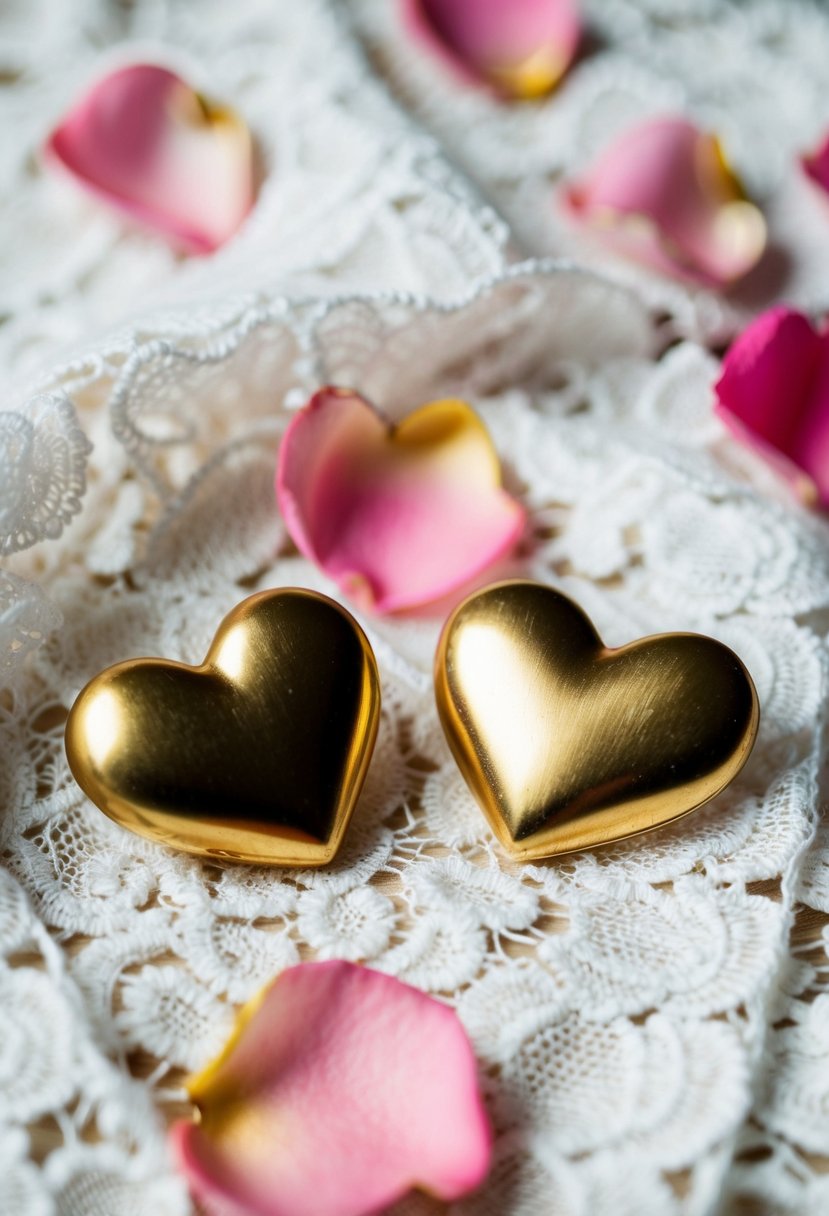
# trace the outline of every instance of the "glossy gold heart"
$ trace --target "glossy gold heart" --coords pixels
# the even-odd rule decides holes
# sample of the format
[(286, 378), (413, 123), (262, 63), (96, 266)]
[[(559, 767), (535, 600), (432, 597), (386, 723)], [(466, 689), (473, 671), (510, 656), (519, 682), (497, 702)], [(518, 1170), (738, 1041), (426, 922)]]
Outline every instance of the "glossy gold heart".
[(587, 616), (567, 597), (539, 584), (517, 581), (494, 585), (468, 597), (446, 622), (434, 662), (437, 707), (449, 745), (466, 780), (501, 844), (520, 860), (544, 858), (632, 836), (677, 819), (713, 798), (737, 775), (751, 751), (759, 723), (758, 701), (750, 676), (736, 655), (721, 643), (697, 634), (665, 634), (643, 639), (616, 650), (605, 647)]
[(263, 864), (309, 866), (327, 864), (337, 852), (362, 786), (376, 738), (380, 697), (376, 664), (369, 643), (351, 616), (329, 598), (296, 588), (257, 593), (236, 607), (222, 622), (201, 667), (154, 659), (136, 659), (108, 668), (93, 679), (78, 696), (66, 725), (66, 753), (74, 776), (87, 795), (114, 821), (145, 837), (198, 855)]

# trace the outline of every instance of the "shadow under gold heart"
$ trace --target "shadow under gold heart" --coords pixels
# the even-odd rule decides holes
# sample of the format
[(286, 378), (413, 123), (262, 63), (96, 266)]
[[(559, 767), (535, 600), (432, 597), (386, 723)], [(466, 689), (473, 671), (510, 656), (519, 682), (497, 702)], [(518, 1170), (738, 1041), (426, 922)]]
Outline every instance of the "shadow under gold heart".
[(759, 724), (759, 709), (752, 679), (736, 655), (714, 639), (694, 634), (668, 634), (647, 638), (615, 650), (605, 647), (585, 613), (562, 594), (539, 584), (516, 581), (491, 586), (463, 601), (444, 627), (434, 664), (438, 712), (454, 757), (500, 842), (514, 856), (526, 860), (549, 857), (628, 837), (675, 820), (711, 799), (737, 775), (751, 751)]
[(312, 866), (326, 864), (336, 854), (362, 787), (376, 738), (380, 697), (376, 664), (368, 642), (350, 615), (328, 597), (293, 588), (254, 594), (223, 620), (202, 666), (138, 658), (106, 669), (83, 688), (68, 717), (65, 740), (69, 764), (79, 785), (110, 818), (139, 834), (198, 855), (263, 864)]

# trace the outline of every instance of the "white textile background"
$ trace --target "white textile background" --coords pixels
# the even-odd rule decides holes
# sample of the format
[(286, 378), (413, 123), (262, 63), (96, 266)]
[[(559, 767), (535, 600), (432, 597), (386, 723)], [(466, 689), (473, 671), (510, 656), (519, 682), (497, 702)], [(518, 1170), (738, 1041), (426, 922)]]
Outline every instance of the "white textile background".
[[(796, 167), (796, 158), (817, 148), (829, 124), (829, 102), (825, 66), (829, 57), (829, 17), (824, 0), (584, 0), (589, 19), (588, 50), (554, 95), (537, 105), (504, 106), (483, 91), (459, 88), (431, 58), (413, 55), (390, 0), (350, 0), (373, 61), (382, 67), (395, 91), (440, 138), (453, 159), (477, 181), (510, 224), (515, 240), (528, 252), (575, 256), (637, 287), (655, 306), (670, 312), (684, 335), (720, 342), (754, 311), (782, 298), (822, 311), (829, 307), (829, 251), (826, 244), (826, 200)], [(690, 292), (616, 258), (572, 228), (555, 203), (558, 185), (583, 173), (606, 144), (626, 128), (649, 117), (683, 113), (720, 135), (728, 159), (767, 216), (770, 251), (761, 266), (725, 296), (702, 289)]]
[[(538, 108), (497, 112), (479, 96), (456, 98), (428, 65), (404, 64), (386, 0), (332, 3), (9, 0), (0, 17), (0, 207), (0, 346), (5, 388), (0, 410), (0, 850), (0, 1212), (13, 1216), (185, 1216), (191, 1205), (165, 1154), (164, 1120), (180, 1107), (182, 1070), (200, 1067), (223, 1041), (236, 1006), (298, 957), (363, 959), (454, 1003), (475, 1042), (498, 1138), (492, 1180), (452, 1216), (817, 1216), (829, 1210), (829, 838), (818, 819), (829, 622), (829, 530), (795, 504), (711, 416), (716, 360), (703, 343), (733, 328), (746, 308), (602, 263), (519, 261), (522, 255), (583, 252), (555, 244), (538, 218), (559, 173), (611, 132), (620, 93), (651, 98), (651, 73), (670, 81), (673, 103), (722, 120), (750, 183), (770, 200), (790, 185), (785, 158), (829, 117), (824, 84), (829, 15), (816, 5), (612, 0), (591, 7), (605, 35), (559, 97)], [(332, 589), (290, 548), (273, 499), (274, 452), (293, 409), (322, 381), (354, 385), (394, 416), (447, 391), (466, 395), (484, 416), (531, 521), (513, 570), (563, 588), (588, 610), (611, 645), (669, 628), (703, 630), (734, 646), (752, 671), (764, 709), (761, 739), (739, 782), (701, 813), (639, 840), (545, 864), (517, 867), (500, 855), (447, 752), (434, 711), (429, 668), (440, 621), (363, 621), (379, 658), (384, 696), (379, 748), (341, 860), (325, 872), (277, 872), (205, 864), (132, 837), (106, 820), (73, 785), (61, 748), (64, 711), (85, 681), (107, 663), (145, 653), (198, 662), (224, 612), (251, 591), (288, 583)], [(261, 142), (265, 175), (256, 212), (237, 239), (210, 260), (181, 260), (43, 174), (35, 149), (76, 90), (128, 41), (241, 109)], [(775, 205), (812, 251), (789, 265), (815, 268), (829, 241), (829, 212), (806, 228), (779, 198)], [(388, 79), (479, 184), (470, 185), (371, 72)], [(803, 303), (826, 303), (819, 274), (789, 282)], [(415, 1195), (396, 1216), (434, 1216), (442, 1206)], [(733, 79), (709, 49), (740, 46)], [(773, 104), (758, 110), (768, 75), (779, 70)], [(478, 187), (500, 206), (513, 231), (480, 198)]]

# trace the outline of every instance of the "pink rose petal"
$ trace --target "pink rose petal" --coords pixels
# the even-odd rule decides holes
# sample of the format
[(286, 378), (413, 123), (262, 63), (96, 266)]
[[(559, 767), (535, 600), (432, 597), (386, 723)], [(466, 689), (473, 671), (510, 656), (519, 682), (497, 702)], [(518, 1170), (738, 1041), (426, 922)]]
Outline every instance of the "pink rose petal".
[(829, 193), (829, 135), (827, 135), (823, 142), (813, 154), (803, 157), (801, 163), (806, 173), (825, 193)]
[(387, 975), (345, 962), (303, 963), (286, 971), (242, 1012), (235, 1033), (222, 1055), (187, 1087), (202, 1116), (199, 1123), (179, 1122), (171, 1130), (172, 1147), (195, 1195), (210, 1213), (238, 1216), (361, 1216), (382, 1211), (415, 1186), (449, 1202), (476, 1188), (488, 1173), (492, 1136), (481, 1100), (473, 1051), (456, 1014), (448, 1006)]
[(168, 69), (150, 64), (136, 64), (112, 72), (94, 84), (61, 121), (45, 145), (47, 160), (60, 166), (90, 192), (190, 252), (210, 252), (233, 236), (253, 203), (252, 143), (246, 124), (232, 111), (209, 102)]
[(330, 387), (319, 391), (291, 422), (281, 444), (277, 474), (277, 496), (285, 523), (298, 548), (366, 610), (388, 613), (430, 604), (468, 581), (511, 549), (523, 529), (524, 509), (501, 488), (499, 461), (484, 426), (466, 403), (454, 400), (435, 402), (412, 413), (394, 428), (355, 392)]
[(574, 58), (582, 34), (578, 0), (402, 0), (402, 17), (410, 35), (439, 57), (454, 73), (467, 83), (487, 83), (506, 95), (522, 98), (536, 97), (553, 90)]
[(755, 447), (787, 478), (801, 498), (808, 503), (829, 506), (829, 329), (816, 330), (806, 316), (782, 306), (762, 314), (738, 337), (725, 356), (721, 377), (716, 386), (718, 414), (737, 437)]
[(691, 279), (713, 287), (726, 286), (747, 273), (761, 258), (766, 244), (766, 224), (759, 210), (745, 198), (741, 185), (725, 161), (718, 140), (681, 117), (650, 120), (626, 132), (607, 149), (584, 179), (566, 188), (562, 201), (571, 216), (596, 231), (608, 245), (665, 273)]

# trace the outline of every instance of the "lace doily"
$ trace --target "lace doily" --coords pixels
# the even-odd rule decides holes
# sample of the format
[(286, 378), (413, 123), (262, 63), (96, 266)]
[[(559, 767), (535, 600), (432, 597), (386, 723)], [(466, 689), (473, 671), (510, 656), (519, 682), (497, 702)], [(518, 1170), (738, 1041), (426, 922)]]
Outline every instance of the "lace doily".
[[(672, 315), (681, 334), (720, 342), (755, 311), (782, 297), (817, 311), (829, 308), (829, 204), (800, 171), (798, 158), (814, 149), (829, 128), (829, 96), (825, 87), (825, 66), (829, 52), (829, 10), (815, 0), (585, 0), (587, 47), (552, 98), (535, 103), (503, 105), (485, 91), (458, 84), (438, 62), (411, 47), (394, 0), (350, 0), (350, 11), (373, 59), (396, 93), (412, 107), (509, 221), (516, 240), (527, 254), (568, 255), (610, 269)], [(573, 228), (556, 205), (556, 192), (563, 180), (578, 178), (607, 144), (626, 128), (649, 117), (683, 112), (722, 136), (730, 161), (765, 210), (769, 225), (769, 251), (762, 265), (725, 297), (701, 289), (688, 291), (614, 257)]]
[[(189, 1201), (165, 1154), (164, 1121), (182, 1110), (182, 1076), (216, 1052), (241, 1001), (300, 956), (364, 959), (456, 1004), (479, 1053), (498, 1141), (492, 1180), (454, 1216), (812, 1216), (829, 1206), (829, 930), (829, 836), (818, 823), (829, 618), (829, 542), (825, 525), (788, 501), (769, 473), (729, 438), (710, 412), (716, 360), (693, 340), (670, 344), (643, 297), (594, 272), (558, 262), (503, 269), (504, 229), (368, 76), (338, 17), (320, 2), (110, 6), (88, 0), (72, 9), (43, 0), (11, 10), (20, 32), (5, 53), (22, 78), (0, 89), (4, 118), (19, 117), (22, 143), (49, 125), (104, 43), (129, 32), (182, 48), (193, 77), (210, 69), (212, 91), (242, 96), (249, 118), (275, 114), (274, 171), (248, 231), (211, 263), (182, 263), (79, 203), (40, 251), (36, 235), (50, 189), (19, 149), (2, 149), (5, 198), (27, 200), (34, 235), (23, 232), (4, 279), (12, 319), (0, 331), (3, 357), (21, 378), (37, 372), (37, 392), (4, 402), (0, 491), (0, 660), (5, 690), (0, 698), (0, 987), (0, 1210), (27, 1216), (187, 1216)], [(464, 394), (480, 409), (502, 456), (510, 489), (527, 503), (531, 525), (513, 569), (564, 589), (585, 607), (610, 645), (666, 628), (703, 630), (734, 646), (754, 675), (763, 708), (762, 737), (740, 781), (701, 813), (644, 838), (545, 864), (515, 867), (499, 853), (446, 750), (433, 705), (430, 664), (440, 621), (363, 621), (382, 669), (384, 710), (375, 761), (341, 859), (327, 871), (283, 873), (204, 864), (124, 833), (91, 806), (69, 776), (61, 742), (66, 709), (84, 682), (108, 662), (145, 653), (199, 662), (222, 614), (251, 591), (284, 583), (331, 589), (288, 545), (272, 493), (276, 444), (292, 412), (321, 380), (350, 384), (395, 416), (436, 395)], [(88, 329), (139, 310), (145, 318), (92, 346), (80, 341)], [(413, 1196), (397, 1216), (436, 1216), (441, 1205)], [(653, 2), (630, 33), (663, 26)], [(76, 343), (76, 354), (45, 371), (61, 343)], [(395, 294), (344, 295), (396, 281)]]

